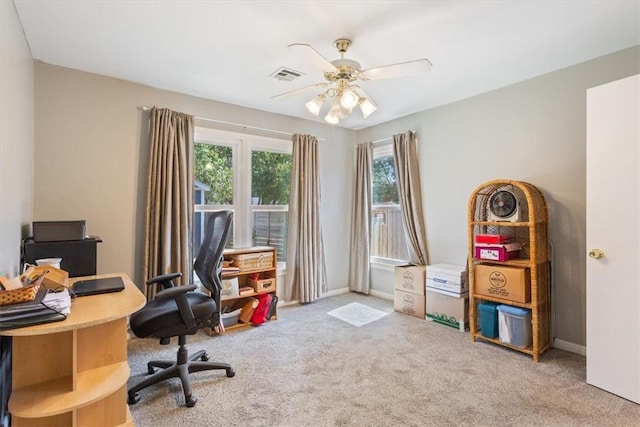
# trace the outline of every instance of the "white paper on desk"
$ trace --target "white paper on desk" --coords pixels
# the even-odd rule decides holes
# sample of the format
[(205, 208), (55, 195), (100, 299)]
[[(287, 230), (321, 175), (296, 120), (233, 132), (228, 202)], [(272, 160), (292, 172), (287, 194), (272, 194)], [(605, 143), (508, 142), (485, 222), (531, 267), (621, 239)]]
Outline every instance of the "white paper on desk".
[(48, 292), (43, 299), (42, 303), (51, 308), (55, 310), (64, 314), (69, 314), (71, 305), (71, 298), (67, 288), (66, 288), (59, 292)]

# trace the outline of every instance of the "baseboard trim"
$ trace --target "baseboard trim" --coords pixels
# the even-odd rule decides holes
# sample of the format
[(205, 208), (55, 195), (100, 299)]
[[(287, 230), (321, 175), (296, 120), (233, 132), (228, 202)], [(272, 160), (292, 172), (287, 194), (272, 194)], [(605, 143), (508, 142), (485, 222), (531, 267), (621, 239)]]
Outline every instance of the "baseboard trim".
[(345, 288), (341, 288), (329, 291), (323, 294), (322, 294), (321, 298), (329, 297), (343, 294), (351, 292), (350, 291), (348, 287), (343, 287)]
[[(324, 298), (338, 295), (343, 294), (350, 292), (348, 288), (347, 287), (334, 290), (328, 291), (329, 292), (323, 294), (319, 297), (320, 299)], [(300, 304), (299, 300), (285, 301), (281, 300), (277, 303), (277, 307), (284, 307), (296, 305)]]
[(586, 357), (586, 347), (581, 345), (555, 338), (552, 347), (563, 350), (578, 354)]
[(383, 299), (392, 301), (394, 300), (394, 296), (395, 295), (384, 292), (375, 290), (370, 290), (370, 295)]
[[(394, 301), (394, 295), (383, 292), (371, 289), (370, 291), (370, 295), (383, 299)], [(339, 289), (330, 291), (322, 295), (321, 298), (339, 295), (351, 292), (348, 287), (344, 287)]]

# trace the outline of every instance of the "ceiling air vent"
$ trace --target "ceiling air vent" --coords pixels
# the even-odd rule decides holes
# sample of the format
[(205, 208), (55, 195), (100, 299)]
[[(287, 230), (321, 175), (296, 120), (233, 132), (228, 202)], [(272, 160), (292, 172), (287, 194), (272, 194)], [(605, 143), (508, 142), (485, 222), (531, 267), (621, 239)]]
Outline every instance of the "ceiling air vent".
[(288, 68), (282, 67), (272, 73), (270, 77), (273, 77), (279, 80), (286, 81), (292, 81), (301, 76), (305, 74)]

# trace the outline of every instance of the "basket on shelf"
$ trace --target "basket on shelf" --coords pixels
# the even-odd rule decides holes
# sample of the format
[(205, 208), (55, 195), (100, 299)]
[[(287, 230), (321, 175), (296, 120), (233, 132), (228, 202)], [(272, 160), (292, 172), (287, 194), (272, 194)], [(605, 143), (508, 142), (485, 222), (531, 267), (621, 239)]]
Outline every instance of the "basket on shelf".
[(232, 265), (239, 268), (242, 271), (254, 270), (258, 269), (269, 268), (273, 266), (273, 252), (257, 252), (255, 253), (250, 253), (234, 255), (230, 256), (233, 260)]

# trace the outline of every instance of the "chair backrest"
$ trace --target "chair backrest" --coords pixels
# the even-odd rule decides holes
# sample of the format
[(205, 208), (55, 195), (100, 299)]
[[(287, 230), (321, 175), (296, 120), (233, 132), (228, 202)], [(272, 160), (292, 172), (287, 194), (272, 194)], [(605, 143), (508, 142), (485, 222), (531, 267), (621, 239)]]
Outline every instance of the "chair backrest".
[(227, 243), (233, 220), (233, 211), (227, 210), (210, 212), (207, 223), (205, 235), (195, 261), (194, 266), (194, 270), (202, 283), (212, 294), (219, 308), (220, 304), (221, 280), (220, 276), (222, 267), (223, 251)]

